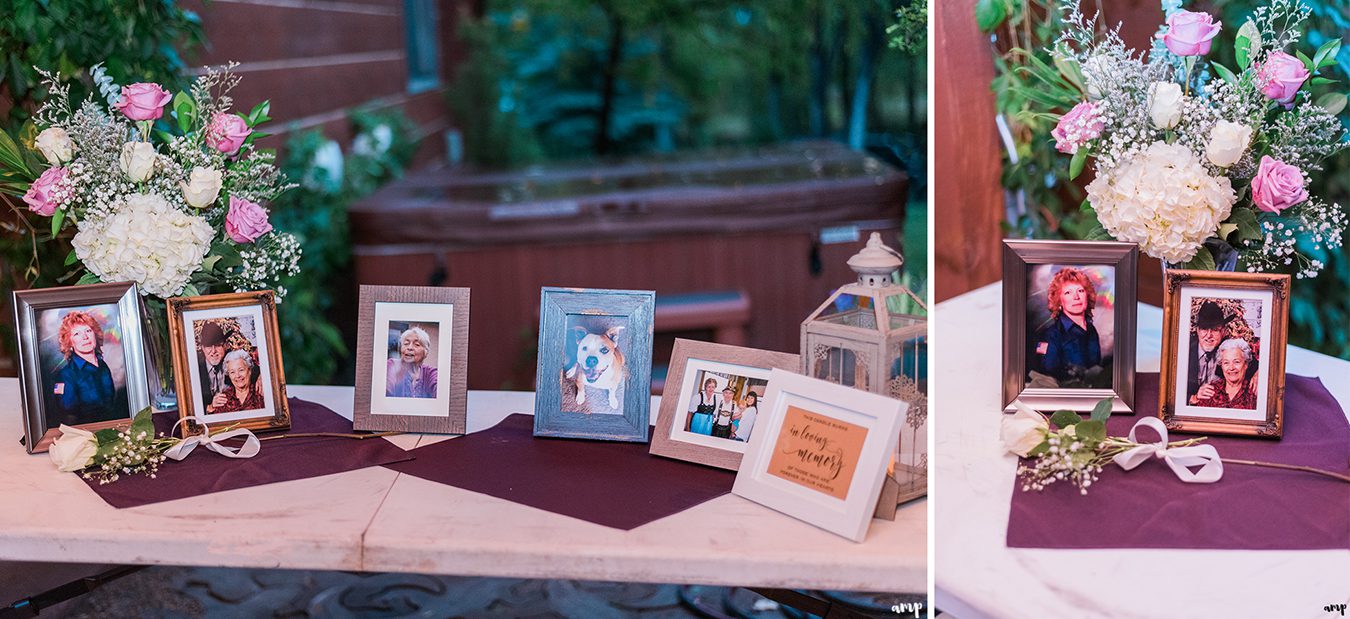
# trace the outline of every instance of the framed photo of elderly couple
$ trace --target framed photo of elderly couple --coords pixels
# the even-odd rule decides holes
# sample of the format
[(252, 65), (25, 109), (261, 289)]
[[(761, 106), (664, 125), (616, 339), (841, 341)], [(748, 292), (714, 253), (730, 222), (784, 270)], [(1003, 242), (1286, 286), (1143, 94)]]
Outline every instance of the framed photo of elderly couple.
[(1104, 398), (1112, 398), (1112, 412), (1123, 413), (1134, 410), (1137, 244), (1109, 241), (1004, 240), (1003, 257), (1003, 400), (1006, 411), (1012, 412), (1015, 399), (1035, 409), (1089, 411)]
[(1159, 415), (1170, 431), (1241, 435), (1279, 439), (1283, 432), (1283, 403), (1290, 276), (1279, 274), (1168, 270), (1164, 281), (1164, 314)]
[(466, 426), (470, 290), (465, 288), (393, 286), (363, 286), (359, 290), (356, 390), (354, 405), (354, 428), (358, 430), (454, 434), (465, 434)]
[(202, 424), (222, 423), (260, 431), (290, 429), (290, 420), (273, 291), (263, 291), (171, 298), (167, 302), (170, 343), (177, 385), (180, 418), (187, 419), (188, 433), (202, 432)]

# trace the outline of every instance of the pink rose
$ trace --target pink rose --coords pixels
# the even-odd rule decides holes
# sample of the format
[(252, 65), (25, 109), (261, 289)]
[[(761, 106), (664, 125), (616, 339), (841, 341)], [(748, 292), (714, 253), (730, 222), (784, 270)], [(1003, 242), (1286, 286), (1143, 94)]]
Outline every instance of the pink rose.
[(1213, 40), (1220, 31), (1221, 22), (1217, 22), (1207, 13), (1179, 10), (1168, 17), (1168, 31), (1161, 36), (1168, 50), (1179, 56), (1202, 56), (1209, 53)]
[(1267, 156), (1262, 156), (1257, 174), (1251, 182), (1252, 200), (1260, 210), (1277, 214), (1287, 208), (1305, 201), (1309, 195), (1304, 186), (1304, 176), (1297, 167), (1289, 165)]
[(1268, 55), (1264, 62), (1256, 69), (1257, 83), (1265, 96), (1290, 108), (1297, 93), (1310, 75), (1302, 61), (1295, 57), (1280, 51), (1275, 51)]
[(238, 151), (252, 131), (248, 126), (246, 121), (238, 115), (225, 113), (215, 113), (206, 129), (205, 138), (206, 143), (211, 147), (226, 155), (233, 155)]
[(121, 98), (114, 107), (121, 111), (129, 118), (137, 121), (156, 120), (162, 117), (164, 106), (168, 104), (172, 98), (169, 93), (156, 84), (150, 83), (138, 83), (122, 87)]
[(50, 167), (32, 183), (22, 199), (29, 207), (31, 211), (43, 216), (52, 216), (58, 207), (70, 197), (70, 188), (66, 183), (69, 174), (67, 169), (62, 167)]
[(1104, 128), (1104, 123), (1095, 105), (1089, 102), (1082, 102), (1077, 105), (1060, 119), (1052, 134), (1056, 141), (1056, 149), (1063, 153), (1073, 154), (1083, 145), (1099, 136)]
[(230, 196), (229, 207), (225, 221), (225, 229), (229, 237), (237, 243), (251, 243), (259, 237), (273, 229), (268, 220), (267, 213), (261, 206), (234, 196)]

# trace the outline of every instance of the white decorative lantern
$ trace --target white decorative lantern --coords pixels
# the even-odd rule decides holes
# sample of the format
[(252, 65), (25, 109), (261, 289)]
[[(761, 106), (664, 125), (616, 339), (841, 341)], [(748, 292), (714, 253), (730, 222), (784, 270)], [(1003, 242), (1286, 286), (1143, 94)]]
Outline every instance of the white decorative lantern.
[[(909, 404), (892, 473), (877, 514), (893, 513), (896, 504), (926, 495), (927, 465), (926, 439), (927, 345), (926, 307), (921, 299), (893, 278), (904, 262), (899, 253), (883, 243), (879, 234), (873, 232), (863, 250), (849, 259), (848, 264), (858, 275), (857, 283), (843, 285), (801, 324), (802, 374), (902, 400)], [(890, 496), (895, 498), (887, 511)]]

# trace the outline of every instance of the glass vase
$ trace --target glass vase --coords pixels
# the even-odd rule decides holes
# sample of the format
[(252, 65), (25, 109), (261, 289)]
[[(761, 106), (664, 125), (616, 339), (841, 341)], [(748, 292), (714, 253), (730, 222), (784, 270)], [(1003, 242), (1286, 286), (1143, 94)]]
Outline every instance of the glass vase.
[(145, 297), (144, 304), (146, 349), (148, 365), (151, 406), (155, 412), (173, 412), (178, 410), (178, 403), (172, 355), (169, 336), (167, 307), (164, 301), (156, 297)]

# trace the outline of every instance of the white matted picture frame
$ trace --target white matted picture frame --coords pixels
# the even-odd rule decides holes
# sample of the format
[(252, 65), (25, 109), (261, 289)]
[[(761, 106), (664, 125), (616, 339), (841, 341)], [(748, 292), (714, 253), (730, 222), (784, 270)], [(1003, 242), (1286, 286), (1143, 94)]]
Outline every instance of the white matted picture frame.
[(187, 420), (187, 433), (203, 432), (203, 424), (221, 424), (259, 431), (280, 431), (289, 429), (291, 424), (273, 291), (261, 291), (172, 298), (167, 300), (169, 333), (177, 390), (180, 417)]
[(353, 421), (355, 430), (463, 434), (466, 428), (468, 346), (470, 306), (470, 289), (458, 288), (362, 285), (359, 294), (356, 385)]
[(1165, 278), (1159, 416), (1169, 430), (1182, 433), (1223, 434), (1281, 439), (1284, 422), (1285, 360), (1291, 276), (1282, 274), (1214, 272), (1170, 269)]
[(733, 493), (860, 543), (865, 537), (877, 504), (888, 465), (896, 450), (900, 429), (908, 403), (775, 368), (771, 371), (765, 400), (769, 403), (750, 442), (733, 485)]
[(763, 410), (770, 404), (764, 399), (771, 369), (795, 370), (799, 364), (798, 354), (761, 350), (680, 338), (675, 341), (650, 450), (651, 454), (732, 470), (737, 470)]

